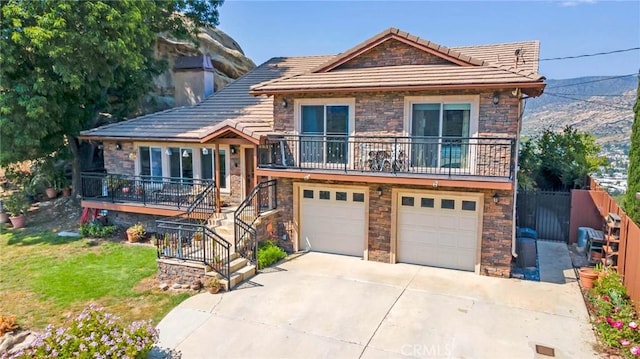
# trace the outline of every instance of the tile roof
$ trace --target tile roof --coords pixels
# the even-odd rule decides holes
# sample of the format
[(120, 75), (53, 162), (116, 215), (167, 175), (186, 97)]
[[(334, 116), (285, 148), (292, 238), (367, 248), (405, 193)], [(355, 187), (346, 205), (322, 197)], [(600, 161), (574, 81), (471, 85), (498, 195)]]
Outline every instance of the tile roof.
[(513, 83), (520, 83), (524, 88), (528, 82), (537, 87), (543, 78), (522, 75), (501, 68), (489, 66), (465, 67), (454, 65), (403, 65), (394, 66), (338, 70), (321, 73), (305, 73), (288, 78), (257, 85), (251, 88), (253, 93), (277, 93), (315, 91), (319, 92), (336, 91), (352, 91), (394, 89), (463, 88), (475, 85), (499, 85)]
[(155, 113), (81, 132), (80, 137), (84, 139), (141, 139), (153, 141), (168, 140), (173, 141), (200, 142), (211, 133), (228, 125), (257, 140), (263, 134), (272, 132), (273, 112), (273, 98), (266, 96), (252, 96), (249, 92), (250, 86), (266, 81), (307, 71), (326, 61), (335, 55), (325, 56), (284, 57), (272, 58), (206, 99), (197, 105), (175, 108)]
[[(539, 41), (529, 41), (488, 45), (455, 47), (449, 48), (418, 37), (394, 28), (390, 28), (318, 66), (314, 70), (291, 77), (277, 79), (253, 86), (251, 90), (253, 94), (267, 94), (302, 91), (326, 91), (334, 89), (338, 91), (377, 90), (400, 88), (428, 89), (433, 88), (457, 88), (467, 84), (472, 85), (523, 84), (522, 87), (544, 87), (544, 77), (538, 74)], [(452, 65), (408, 65), (339, 70), (335, 70), (338, 66), (384, 42), (392, 39), (400, 41), (450, 61)]]

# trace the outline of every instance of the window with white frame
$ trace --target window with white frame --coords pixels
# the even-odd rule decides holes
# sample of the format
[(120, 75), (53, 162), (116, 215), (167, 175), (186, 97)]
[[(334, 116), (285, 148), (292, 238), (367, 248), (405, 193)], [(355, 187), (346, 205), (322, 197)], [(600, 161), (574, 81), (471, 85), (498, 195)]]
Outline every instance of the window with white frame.
[(169, 169), (170, 177), (175, 178), (187, 179), (191, 179), (194, 177), (193, 168), (193, 150), (190, 148), (180, 148), (170, 147), (168, 154), (170, 153), (169, 165)]
[(472, 98), (467, 97), (468, 101), (461, 99), (433, 98), (414, 99), (408, 102), (409, 117), (408, 122), (408, 131), (411, 138), (411, 165), (415, 167), (460, 168), (468, 168), (470, 152), (470, 138), (477, 127), (477, 102)]
[(348, 159), (348, 136), (353, 130), (353, 100), (315, 100), (299, 100), (299, 109), (298, 128), (300, 136), (300, 161), (310, 163), (346, 163)]
[[(215, 150), (211, 148), (203, 148), (201, 154), (201, 173), (202, 179), (215, 179), (216, 170), (215, 161), (216, 161)], [(220, 189), (228, 189), (227, 185), (229, 182), (228, 175), (229, 177), (227, 162), (227, 157), (225, 149), (220, 149)]]
[(151, 177), (155, 179), (161, 180), (163, 176), (162, 157), (162, 148), (158, 147), (140, 146), (139, 149), (140, 157), (140, 176), (146, 176)]

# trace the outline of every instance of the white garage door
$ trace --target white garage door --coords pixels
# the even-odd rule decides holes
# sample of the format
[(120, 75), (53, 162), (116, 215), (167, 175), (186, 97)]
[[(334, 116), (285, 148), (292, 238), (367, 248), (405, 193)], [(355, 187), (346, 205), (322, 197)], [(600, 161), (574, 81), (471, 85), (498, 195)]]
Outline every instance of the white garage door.
[(399, 193), (398, 197), (397, 246), (397, 260), (401, 262), (471, 271), (475, 270), (479, 232), (479, 219), (482, 203), (481, 196), (474, 196), (443, 193), (433, 194), (421, 193)]
[(349, 255), (362, 257), (364, 252), (365, 235), (366, 231), (365, 218), (366, 199), (365, 190), (361, 190), (346, 188), (312, 187), (314, 188), (300, 188), (300, 227), (301, 231), (300, 242), (300, 247), (305, 248), (310, 244), (312, 251)]

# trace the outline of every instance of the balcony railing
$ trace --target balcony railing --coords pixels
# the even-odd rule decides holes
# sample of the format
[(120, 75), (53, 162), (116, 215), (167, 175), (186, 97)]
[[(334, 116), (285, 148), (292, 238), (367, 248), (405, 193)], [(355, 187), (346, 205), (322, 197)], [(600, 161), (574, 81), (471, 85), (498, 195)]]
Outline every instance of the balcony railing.
[(325, 136), (307, 135), (273, 135), (267, 137), (266, 142), (259, 146), (258, 167), (266, 169), (280, 169), (338, 171), (348, 173), (420, 175), (474, 176), (512, 179), (514, 174), (515, 148), (515, 138), (467, 138), (445, 137), (382, 137), (330, 135)]
[[(214, 185), (213, 180), (165, 177), (150, 177), (100, 173), (82, 173), (82, 199), (87, 200), (116, 203), (139, 203), (143, 205), (155, 205), (173, 207), (180, 209), (186, 209), (208, 189)], [(201, 204), (207, 212), (213, 212), (215, 205), (214, 197), (210, 196)]]

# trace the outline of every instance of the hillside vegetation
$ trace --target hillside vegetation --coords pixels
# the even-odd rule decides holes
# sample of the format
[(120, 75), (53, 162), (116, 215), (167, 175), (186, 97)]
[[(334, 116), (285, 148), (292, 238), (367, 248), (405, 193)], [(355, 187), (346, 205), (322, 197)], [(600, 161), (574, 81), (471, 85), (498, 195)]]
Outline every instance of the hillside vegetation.
[(530, 136), (540, 133), (544, 128), (560, 130), (570, 124), (579, 130), (587, 132), (595, 136), (598, 143), (606, 147), (622, 148), (627, 152), (630, 141), (631, 127), (633, 120), (633, 108), (638, 80), (636, 75), (610, 79), (606, 77), (585, 77), (559, 80), (547, 79), (547, 88), (541, 97), (527, 100), (523, 121), (523, 135)]

